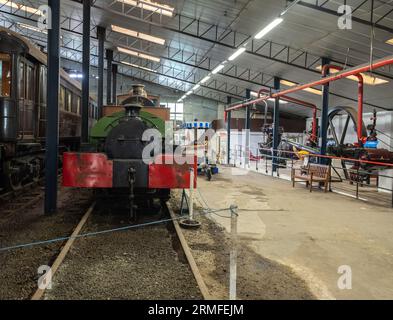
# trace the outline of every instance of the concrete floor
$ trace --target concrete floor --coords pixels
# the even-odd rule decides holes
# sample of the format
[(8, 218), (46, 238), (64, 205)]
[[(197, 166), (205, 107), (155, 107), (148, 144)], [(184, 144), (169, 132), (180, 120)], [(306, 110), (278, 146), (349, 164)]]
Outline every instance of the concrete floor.
[[(393, 209), (375, 206), (334, 193), (324, 193), (318, 189), (311, 193), (303, 186), (298, 184), (294, 189), (289, 182), (242, 169), (220, 167), (220, 173), (209, 182), (203, 177), (198, 178), (199, 195), (196, 191), (198, 203), (203, 203), (202, 196), (211, 209), (228, 208), (232, 203), (239, 206), (238, 230), (240, 240), (252, 248), (256, 253), (291, 267), (301, 277), (305, 280), (314, 294), (321, 299), (393, 299)], [(341, 275), (337, 272), (341, 265), (350, 266), (352, 273), (352, 289), (339, 289), (337, 283)], [(213, 214), (212, 218), (230, 231), (230, 220)]]

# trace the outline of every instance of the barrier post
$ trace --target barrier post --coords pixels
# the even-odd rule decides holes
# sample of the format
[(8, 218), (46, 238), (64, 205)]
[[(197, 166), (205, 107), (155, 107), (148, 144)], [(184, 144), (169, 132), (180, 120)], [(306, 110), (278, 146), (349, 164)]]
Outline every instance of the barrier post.
[(359, 165), (357, 168), (356, 183), (356, 199), (360, 198), (359, 197)]
[(238, 207), (234, 205), (230, 205), (231, 219), (231, 238), (230, 261), (230, 276), (229, 299), (232, 300), (236, 300), (237, 292), (236, 293), (237, 287), (236, 289), (237, 279), (237, 227)]
[(259, 147), (257, 147), (256, 158), (256, 171), (258, 171), (259, 157)]
[(200, 227), (201, 223), (198, 221), (194, 219), (194, 207), (193, 209), (194, 203), (194, 183), (195, 175), (194, 168), (190, 168), (190, 184), (189, 193), (188, 206), (189, 214), (188, 218), (183, 219), (179, 221), (179, 225), (184, 228), (196, 228)]
[(392, 189), (392, 192), (391, 205), (393, 209), (393, 187)]
[(268, 173), (268, 162), (267, 164), (268, 159), (268, 155), (266, 153), (265, 158), (265, 164), (266, 166), (265, 171), (267, 175)]
[(193, 196), (194, 190), (194, 168), (190, 168), (190, 182), (189, 199), (189, 217), (190, 221), (193, 221), (194, 219), (193, 209), (194, 195)]

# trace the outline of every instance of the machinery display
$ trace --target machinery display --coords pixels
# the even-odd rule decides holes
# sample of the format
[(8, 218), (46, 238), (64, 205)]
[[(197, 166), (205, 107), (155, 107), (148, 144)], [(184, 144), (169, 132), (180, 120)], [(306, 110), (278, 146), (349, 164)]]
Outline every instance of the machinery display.
[[(338, 157), (363, 160), (376, 163), (359, 162), (348, 160), (341, 160), (341, 164), (345, 178), (353, 181), (368, 182), (372, 174), (379, 170), (388, 169), (383, 164), (393, 164), (393, 153), (387, 149), (378, 147), (381, 141), (378, 139), (376, 126), (377, 122), (377, 115), (375, 109), (373, 113), (372, 123), (366, 127), (363, 121), (360, 125), (361, 135), (357, 142), (353, 142), (350, 133), (352, 128), (352, 138), (358, 131), (358, 121), (357, 112), (353, 107), (341, 106), (331, 110), (329, 114), (329, 124), (328, 131), (329, 135), (327, 152), (331, 155)], [(346, 119), (340, 136), (334, 124), (334, 119), (342, 115)], [(360, 173), (355, 172), (360, 171)]]
[[(46, 110), (47, 88), (47, 56), (30, 42), (16, 33), (6, 29), (0, 28), (0, 192), (20, 189), (26, 183), (38, 180), (42, 175), (44, 166)], [(61, 68), (60, 73), (59, 106), (59, 154), (66, 150), (75, 150), (79, 147), (81, 131), (81, 87), (79, 83), (68, 76)], [(89, 118), (90, 127), (94, 122), (97, 115), (96, 103), (90, 98), (89, 113)]]
[(152, 142), (150, 134), (144, 135), (151, 129), (165, 138), (165, 123), (163, 119), (143, 110), (143, 106), (154, 106), (153, 102), (148, 99), (143, 85), (134, 85), (129, 97), (122, 101), (123, 111), (114, 113), (99, 119), (96, 125), (91, 129), (90, 144), (84, 147), (84, 152), (65, 152), (63, 159), (63, 185), (67, 187), (92, 188), (107, 194), (128, 194), (129, 198), (130, 216), (135, 221), (139, 206), (153, 205), (154, 200), (167, 201), (170, 196), (170, 189), (186, 189), (190, 187), (190, 169), (196, 170), (196, 162), (194, 157), (190, 163), (178, 164), (171, 150), (166, 150), (165, 139), (162, 139), (158, 154), (150, 151), (151, 159), (146, 159), (145, 148)]
[[(347, 106), (338, 106), (330, 110), (328, 117), (328, 142), (327, 155), (340, 158), (340, 166), (344, 175), (344, 178), (352, 182), (356, 181), (364, 183), (370, 183), (370, 176), (377, 174), (378, 171), (389, 168), (383, 164), (393, 164), (393, 153), (387, 149), (378, 147), (381, 142), (378, 138), (378, 130), (376, 129), (377, 121), (377, 112), (374, 110), (372, 118), (372, 124), (366, 126), (362, 120), (360, 131), (361, 135), (360, 139), (356, 139), (358, 132), (358, 115), (355, 108)], [(296, 157), (299, 151), (303, 152), (302, 155), (309, 154), (320, 154), (319, 148), (312, 145), (302, 145), (288, 139), (281, 139), (282, 132), (280, 129), (280, 140), (278, 156), (281, 158), (277, 161), (281, 164), (285, 164), (283, 158), (289, 158)], [(344, 125), (342, 129), (338, 131), (336, 118), (344, 117)], [(260, 144), (261, 154), (271, 154), (266, 148), (264, 144)], [(272, 129), (269, 125), (266, 130), (271, 142), (272, 139)], [(314, 163), (320, 161), (316, 156), (309, 160)], [(359, 162), (353, 160), (363, 160), (369, 162)], [(294, 150), (295, 153), (289, 152)], [(266, 145), (268, 147), (271, 143)], [(325, 161), (332, 161), (328, 159)]]

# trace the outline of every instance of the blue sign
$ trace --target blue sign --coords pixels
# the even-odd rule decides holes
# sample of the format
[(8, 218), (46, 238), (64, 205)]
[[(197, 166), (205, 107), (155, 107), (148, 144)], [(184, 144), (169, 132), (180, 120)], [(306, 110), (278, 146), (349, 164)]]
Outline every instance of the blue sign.
[(192, 128), (203, 129), (209, 129), (210, 127), (210, 123), (208, 122), (187, 122), (183, 124), (183, 128), (192, 129)]

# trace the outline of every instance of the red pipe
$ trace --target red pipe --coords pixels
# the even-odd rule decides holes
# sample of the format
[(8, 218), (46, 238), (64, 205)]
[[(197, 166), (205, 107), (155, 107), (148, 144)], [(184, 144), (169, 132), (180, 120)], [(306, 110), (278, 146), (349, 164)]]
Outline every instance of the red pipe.
[[(280, 99), (289, 102), (297, 104), (308, 108), (312, 108), (313, 110), (313, 114), (312, 131), (311, 140), (316, 143), (317, 135), (317, 111), (318, 109), (316, 105), (308, 102), (284, 95), (280, 97)], [(258, 92), (258, 96), (259, 98), (261, 93), (269, 93), (270, 95), (270, 90), (262, 88)]]
[[(358, 78), (358, 105), (357, 132), (358, 142), (362, 145), (363, 143), (363, 139), (366, 137), (362, 137), (362, 133), (363, 113), (363, 105), (364, 85), (364, 81), (363, 76), (359, 73), (353, 75)], [(325, 77), (330, 69), (335, 69), (340, 71), (344, 69), (343, 68), (339, 66), (329, 64), (322, 66), (322, 76)]]
[[(272, 94), (271, 98), (280, 97), (287, 94), (295, 92), (312, 87), (317, 86), (323, 85), (328, 83), (334, 81), (364, 72), (368, 72), (382, 67), (388, 65), (393, 64), (393, 56), (389, 56), (382, 59), (377, 60), (370, 64), (369, 63), (356, 67), (348, 69), (345, 71), (332, 75), (310, 83), (295, 86), (285, 90)], [(235, 105), (228, 108), (224, 111), (226, 112), (242, 108), (247, 106), (253, 104), (266, 100), (270, 97), (262, 97)]]

